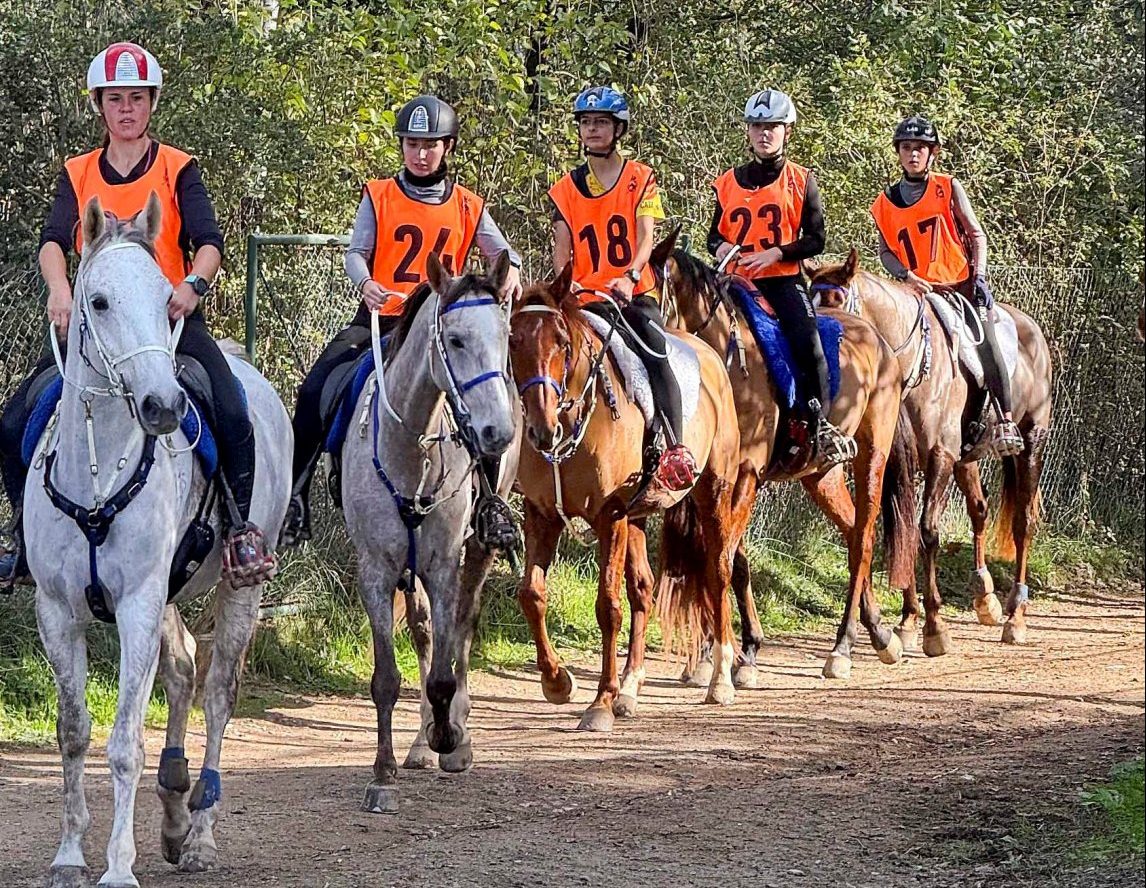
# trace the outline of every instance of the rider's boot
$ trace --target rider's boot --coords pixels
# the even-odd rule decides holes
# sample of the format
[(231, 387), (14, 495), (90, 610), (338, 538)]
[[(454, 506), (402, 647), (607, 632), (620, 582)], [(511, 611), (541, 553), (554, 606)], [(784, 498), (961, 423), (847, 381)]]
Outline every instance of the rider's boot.
[(521, 544), (521, 535), (507, 502), (496, 492), (500, 474), (501, 458), (483, 458), (479, 467), (479, 495), (474, 507), (474, 528), (477, 539), (488, 551), (500, 550), (513, 553)]
[[(233, 488), (224, 482), (223, 488), (231, 523), (231, 527), (224, 542), (223, 553), (223, 574), (232, 587), (254, 586), (270, 580), (277, 573), (278, 561), (277, 555), (269, 544), (262, 529), (249, 520), (251, 482), (253, 478), (253, 473), (235, 476)], [(237, 487), (237, 493), (231, 493)]]

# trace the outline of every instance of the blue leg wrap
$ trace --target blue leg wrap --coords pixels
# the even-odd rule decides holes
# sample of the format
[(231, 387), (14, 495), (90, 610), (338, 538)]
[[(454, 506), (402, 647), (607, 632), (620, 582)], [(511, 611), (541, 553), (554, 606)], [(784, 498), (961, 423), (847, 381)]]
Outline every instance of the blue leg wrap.
[(190, 783), (187, 760), (182, 747), (168, 747), (161, 751), (158, 773), (158, 783), (161, 788), (178, 793), (186, 793), (190, 788)]
[(208, 809), (218, 803), (222, 799), (221, 778), (219, 772), (212, 769), (203, 768), (189, 800), (188, 805), (189, 810), (193, 812)]

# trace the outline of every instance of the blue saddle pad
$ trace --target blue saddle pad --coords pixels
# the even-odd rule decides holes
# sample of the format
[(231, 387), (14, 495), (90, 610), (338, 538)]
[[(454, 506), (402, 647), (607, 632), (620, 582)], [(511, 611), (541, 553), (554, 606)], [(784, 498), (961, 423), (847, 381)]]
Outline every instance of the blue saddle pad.
[[(54, 412), (62, 394), (63, 380), (58, 377), (51, 382), (40, 396), (29, 417), (22, 441), (21, 455), (25, 465), (30, 466), (35, 455), (36, 448)], [(204, 422), (200, 433), (200, 417), (205, 415), (204, 407), (191, 395), (196, 409), (187, 411), (181, 423), (181, 429), (189, 442), (196, 442), (194, 448), (204, 474), (210, 477), (214, 474), (218, 466), (219, 455), (217, 442), (211, 427)], [(245, 389), (239, 384), (243, 399), (246, 404)]]
[(373, 350), (367, 349), (357, 360), (357, 366), (352, 375), (350, 384), (346, 389), (339, 404), (332, 423), (325, 440), (325, 450), (329, 453), (336, 454), (340, 452), (348, 431), (353, 421), (354, 411), (362, 392), (375, 368)]
[[(781, 332), (778, 321), (764, 310), (756, 300), (757, 292), (734, 280), (730, 282), (730, 294), (746, 320), (755, 340), (760, 348), (772, 379), (787, 408), (792, 409), (797, 402), (797, 371), (794, 364), (790, 344)], [(839, 347), (843, 336), (843, 326), (837, 319), (818, 315), (817, 323), (829, 373), (829, 388), (831, 397), (835, 399), (839, 393), (840, 381)]]

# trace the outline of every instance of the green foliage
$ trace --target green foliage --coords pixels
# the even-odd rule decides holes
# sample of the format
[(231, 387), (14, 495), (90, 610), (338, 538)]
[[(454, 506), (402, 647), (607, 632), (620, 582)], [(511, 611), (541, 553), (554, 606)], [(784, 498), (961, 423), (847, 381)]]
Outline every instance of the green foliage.
[(1096, 829), (1096, 836), (1081, 849), (1084, 856), (1105, 859), (1119, 859), (1126, 855), (1142, 856), (1146, 847), (1146, 804), (1144, 800), (1144, 763), (1142, 757), (1137, 760), (1121, 764), (1112, 769), (1110, 782), (1090, 787), (1083, 792), (1083, 803), (1102, 812), (1101, 823)]

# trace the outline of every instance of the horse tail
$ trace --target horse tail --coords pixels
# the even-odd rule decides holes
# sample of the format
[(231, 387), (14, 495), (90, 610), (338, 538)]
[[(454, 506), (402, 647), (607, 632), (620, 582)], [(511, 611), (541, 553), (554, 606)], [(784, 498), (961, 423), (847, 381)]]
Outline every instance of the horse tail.
[[(1016, 457), (1006, 457), (1001, 460), (1002, 468), (1001, 502), (992, 527), (991, 551), (994, 556), (1003, 560), (1013, 560), (1017, 554), (1014, 540), (1013, 523), (1018, 505), (1019, 486), (1021, 482), (1018, 463)], [(1033, 524), (1041, 513), (1041, 488), (1036, 487), (1029, 512)]]
[(882, 493), (882, 509), (887, 567), (890, 585), (896, 589), (906, 589), (912, 585), (917, 554), (920, 544), (918, 524), (916, 517), (916, 490), (915, 481), (918, 469), (916, 436), (905, 406), (901, 404), (886, 471)]
[(705, 541), (693, 498), (687, 497), (664, 513), (661, 538), (660, 571), (657, 594), (656, 612), (662, 631), (666, 654), (689, 652), (690, 665), (701, 640), (710, 633), (714, 622), (711, 602), (707, 600), (703, 580), (689, 564), (695, 561), (695, 553), (704, 551)]

